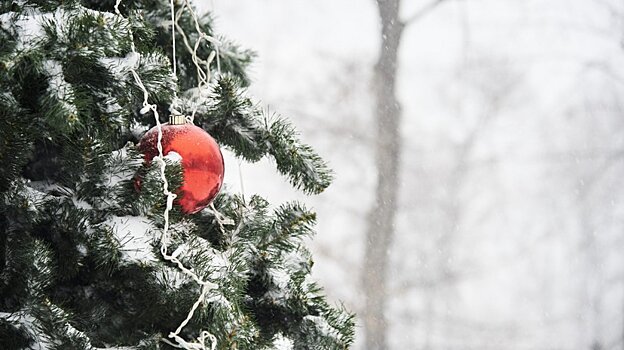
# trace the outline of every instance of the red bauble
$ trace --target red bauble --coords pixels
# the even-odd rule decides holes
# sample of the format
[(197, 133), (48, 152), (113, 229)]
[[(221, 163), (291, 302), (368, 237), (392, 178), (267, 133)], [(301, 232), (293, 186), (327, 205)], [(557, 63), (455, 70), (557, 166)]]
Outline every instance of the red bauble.
[[(224, 163), (222, 154), (218, 145), (212, 137), (202, 129), (192, 124), (173, 124), (167, 123), (161, 125), (163, 154), (165, 156), (172, 151), (178, 153), (182, 159), (181, 163), (183, 168), (183, 183), (179, 190), (176, 201), (181, 207), (183, 212), (190, 214), (198, 212), (211, 203), (218, 193), (222, 185), (224, 177)], [(138, 148), (144, 155), (145, 162), (149, 164), (154, 157), (158, 155), (157, 143), (158, 139), (158, 126), (149, 130), (141, 139)]]

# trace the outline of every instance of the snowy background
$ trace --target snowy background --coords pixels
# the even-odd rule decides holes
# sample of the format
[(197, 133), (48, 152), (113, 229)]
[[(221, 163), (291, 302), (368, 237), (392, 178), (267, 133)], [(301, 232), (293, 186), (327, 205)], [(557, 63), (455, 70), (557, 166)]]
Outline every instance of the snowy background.
[[(400, 48), (397, 91), (403, 108), (400, 202), (388, 281), (392, 297), (388, 299), (389, 341), (393, 349), (624, 349), (624, 3), (620, 0), (449, 0), (406, 29)], [(314, 275), (324, 285), (332, 301), (342, 300), (352, 311), (361, 312), (363, 293), (361, 282), (366, 217), (374, 201), (375, 181), (372, 70), (380, 49), (379, 16), (374, 0), (203, 0), (196, 3), (216, 14), (218, 32), (258, 52), (250, 91), (270, 110), (293, 119), (304, 139), (332, 164), (337, 179), (324, 194), (307, 198), (289, 188), (268, 162), (248, 166), (229, 156), (225, 173), (229, 189), (262, 194), (275, 204), (297, 198), (318, 210), (318, 234), (312, 242), (315, 259)], [(403, 0), (401, 11), (405, 19), (429, 2), (418, 0)], [(355, 349), (363, 349), (363, 328), (359, 326)]]

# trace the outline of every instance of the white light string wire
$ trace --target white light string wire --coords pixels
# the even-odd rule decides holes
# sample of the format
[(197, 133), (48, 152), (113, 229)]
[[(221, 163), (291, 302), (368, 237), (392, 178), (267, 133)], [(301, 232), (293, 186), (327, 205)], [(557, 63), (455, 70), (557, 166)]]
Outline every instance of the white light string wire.
[[(211, 78), (210, 66), (216, 57), (217, 75), (221, 75), (221, 67), (219, 50), (222, 43), (212, 36), (208, 35), (201, 29), (197, 15), (190, 3), (190, 0), (184, 0), (184, 1), (173, 21), (175, 28), (181, 36), (184, 44), (191, 57), (196, 68), (198, 85), (197, 88), (198, 97), (202, 96), (203, 89), (210, 84)], [(186, 8), (190, 14), (193, 20), (198, 37), (193, 48), (191, 47), (187, 35), (179, 24), (179, 21)], [(210, 53), (208, 59), (203, 59), (196, 54), (203, 40), (205, 40), (213, 44), (214, 48)], [(198, 107), (196, 103), (192, 110), (191, 116), (188, 117), (190, 122), (193, 122)], [(203, 64), (206, 68), (202, 67)]]
[[(215, 350), (217, 345), (216, 337), (207, 331), (201, 331), (199, 336), (195, 342), (189, 342), (183, 339), (179, 334), (192, 318), (199, 305), (204, 301), (208, 292), (217, 287), (214, 283), (202, 280), (198, 275), (191, 270), (185, 267), (181, 261), (177, 259), (178, 251), (174, 251), (171, 255), (168, 253), (169, 233), (169, 213), (172, 208), (174, 199), (178, 196), (169, 190), (168, 183), (165, 174), (166, 164), (164, 160), (162, 141), (162, 130), (156, 105), (149, 103), (149, 93), (133, 66), (130, 70), (136, 83), (143, 92), (143, 107), (139, 112), (143, 114), (152, 111), (154, 115), (158, 132), (157, 144), (158, 156), (152, 159), (158, 163), (160, 170), (160, 176), (163, 183), (163, 193), (167, 196), (166, 207), (164, 213), (164, 222), (163, 231), (161, 237), (161, 244), (160, 251), (164, 259), (173, 263), (185, 274), (194, 280), (201, 288), (201, 293), (184, 319), (175, 331), (170, 333), (167, 338), (174, 339), (175, 343), (164, 338), (160, 340), (176, 348), (192, 350), (207, 350), (206, 345), (206, 339), (210, 340), (210, 349)], [(171, 0), (172, 29), (173, 61), (173, 78), (177, 80), (176, 56), (175, 51), (175, 23), (174, 2)], [(131, 49), (134, 55), (140, 56), (135, 47), (133, 34), (130, 29), (131, 43)], [(115, 13), (120, 16), (119, 6), (122, 0), (116, 0), (114, 7)], [(174, 95), (174, 99), (177, 99), (177, 95)], [(174, 113), (177, 111), (173, 110), (170, 112)]]

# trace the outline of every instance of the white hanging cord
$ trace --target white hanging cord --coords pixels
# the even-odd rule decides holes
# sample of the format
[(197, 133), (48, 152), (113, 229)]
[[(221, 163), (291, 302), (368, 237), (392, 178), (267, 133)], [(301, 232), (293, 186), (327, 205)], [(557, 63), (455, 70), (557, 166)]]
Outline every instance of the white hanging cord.
[[(171, 27), (172, 51), (172, 78), (177, 84), (177, 70), (176, 47), (175, 24), (175, 11), (174, 0), (170, 0)], [(170, 106), (170, 110), (171, 114), (176, 115), (182, 114), (177, 110), (179, 98), (178, 99), (177, 90), (175, 90), (171, 105)]]
[(214, 203), (210, 203), (209, 207), (211, 211), (215, 218), (222, 233), (226, 232), (224, 225), (233, 225), (234, 221), (231, 219), (226, 217), (222, 214), (215, 208)]
[(240, 189), (243, 201), (244, 203), (245, 201), (245, 193), (244, 180), (242, 169), (242, 162), (239, 158), (238, 165), (239, 181), (240, 185)]
[(172, 33), (171, 38), (172, 36), (172, 61), (173, 69), (172, 73), (174, 81), (175, 80), (177, 80), (177, 72), (176, 51), (176, 46), (175, 27), (174, 22), (175, 24), (175, 11), (174, 0), (170, 0), (171, 21), (172, 25), (171, 29)]
[[(157, 162), (160, 168), (160, 176), (163, 183), (163, 193), (167, 196), (164, 214), (164, 222), (163, 231), (161, 237), (161, 244), (160, 251), (164, 259), (173, 263), (185, 274), (194, 280), (201, 288), (201, 292), (198, 298), (193, 305), (186, 317), (174, 332), (172, 332), (167, 336), (175, 341), (175, 343), (163, 338), (162, 341), (177, 348), (192, 350), (207, 350), (206, 345), (206, 339), (210, 340), (210, 349), (215, 350), (217, 345), (217, 340), (215, 336), (206, 331), (202, 331), (196, 342), (188, 342), (179, 335), (192, 318), (199, 305), (205, 300), (207, 292), (214, 289), (218, 286), (211, 282), (202, 280), (197, 274), (184, 266), (177, 256), (181, 251), (177, 251), (172, 254), (168, 254), (168, 245), (170, 237), (169, 232), (169, 213), (173, 206), (173, 202), (177, 196), (169, 190), (169, 185), (165, 174), (166, 164), (164, 160), (162, 141), (162, 129), (156, 104), (149, 104), (149, 93), (135, 69), (131, 66), (130, 70), (135, 81), (143, 93), (143, 107), (140, 111), (141, 115), (152, 111), (155, 119), (158, 132), (157, 144), (158, 156), (154, 157), (153, 161)], [(174, 78), (176, 78), (175, 32), (174, 27), (175, 23), (174, 12), (174, 2), (171, 0), (173, 53), (173, 64)], [(140, 55), (135, 48), (133, 35), (130, 30), (131, 42), (131, 49), (134, 55)], [(116, 0), (114, 7), (116, 14), (120, 16), (119, 6), (122, 0)]]
[[(221, 67), (219, 50), (222, 44), (218, 39), (203, 32), (199, 23), (198, 17), (189, 0), (185, 0), (178, 12), (173, 21), (175, 27), (180, 35), (187, 50), (191, 56), (197, 72), (197, 92), (200, 98), (204, 88), (210, 83), (212, 76), (210, 66), (216, 58), (217, 74), (221, 75)], [(198, 38), (192, 48), (187, 35), (179, 24), (180, 17), (186, 9), (190, 14), (193, 19)], [(215, 49), (211, 51), (207, 59), (203, 59), (196, 54), (204, 39), (213, 45)], [(192, 109), (191, 116), (188, 117), (191, 123), (193, 121), (198, 108), (196, 103)]]

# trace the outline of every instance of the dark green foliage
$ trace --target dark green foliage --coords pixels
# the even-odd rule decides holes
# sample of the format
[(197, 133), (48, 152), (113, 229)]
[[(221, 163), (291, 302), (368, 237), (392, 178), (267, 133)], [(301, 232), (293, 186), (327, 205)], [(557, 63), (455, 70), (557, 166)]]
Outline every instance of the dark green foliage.
[(9, 322), (3, 319), (0, 319), (0, 348), (5, 349), (19, 349), (26, 348), (33, 343), (33, 339), (29, 336), (26, 330), (23, 326), (16, 326)]
[(17, 178), (25, 165), (28, 161), (28, 157), (31, 153), (32, 142), (23, 137), (33, 126), (31, 120), (26, 112), (17, 107), (16, 101), (9, 96), (0, 93), (0, 130), (4, 130), (0, 139), (0, 162), (2, 165), (0, 169), (0, 192), (8, 191), (12, 181)]
[[(0, 212), (0, 349), (31, 349), (45, 343), (51, 349), (91, 349), (105, 347), (128, 347), (134, 349), (172, 349), (163, 340), (176, 329), (200, 294), (201, 288), (160, 255), (165, 203), (159, 166), (145, 163), (136, 148), (138, 130), (145, 131), (155, 123), (152, 113), (140, 114), (144, 95), (130, 72), (135, 69), (149, 92), (149, 102), (156, 105), (164, 122), (176, 94), (180, 96), (177, 107), (187, 114), (197, 106), (196, 122), (240, 158), (254, 162), (266, 156), (275, 161), (277, 169), (305, 193), (321, 193), (331, 182), (331, 171), (309, 146), (301, 143), (293, 126), (286, 119), (267, 116), (243, 90), (250, 82), (245, 70), (254, 55), (215, 34), (209, 15), (199, 18), (202, 32), (219, 37), (219, 61), (222, 75), (212, 77), (210, 98), (198, 98), (192, 90), (197, 84), (195, 67), (185, 45), (177, 46), (178, 81), (172, 79), (170, 29), (168, 0), (122, 1), (122, 17), (113, 14), (114, 0), (31, 0), (0, 2)], [(295, 349), (346, 349), (353, 340), (353, 317), (341, 308), (332, 308), (325, 300), (320, 287), (309, 279), (313, 260), (301, 240), (312, 235), (316, 216), (299, 203), (290, 203), (274, 208), (257, 195), (246, 201), (243, 197), (223, 191), (213, 203), (217, 211), (207, 209), (193, 215), (184, 215), (175, 205), (171, 213), (169, 253), (176, 251), (181, 261), (214, 286), (180, 336), (192, 340), (204, 330), (216, 335), (219, 349), (268, 349), (279, 337), (288, 339)], [(183, 169), (179, 162), (165, 157), (166, 175), (171, 189), (176, 192), (183, 182)], [(192, 17), (185, 11), (179, 22), (192, 46), (198, 38)], [(216, 47), (207, 41), (197, 52), (205, 60)], [(139, 54), (131, 52), (133, 41)], [(185, 39), (177, 32), (178, 44)]]

